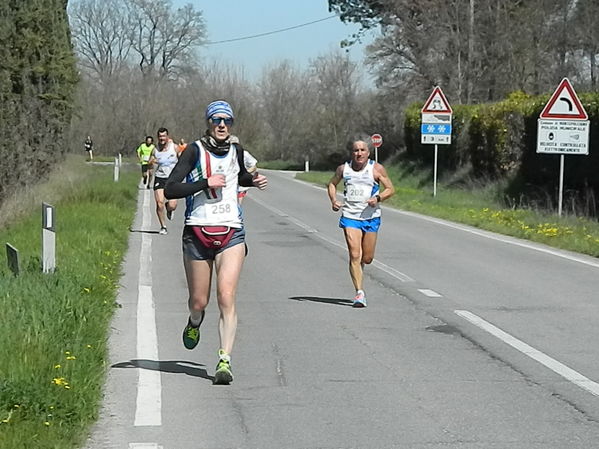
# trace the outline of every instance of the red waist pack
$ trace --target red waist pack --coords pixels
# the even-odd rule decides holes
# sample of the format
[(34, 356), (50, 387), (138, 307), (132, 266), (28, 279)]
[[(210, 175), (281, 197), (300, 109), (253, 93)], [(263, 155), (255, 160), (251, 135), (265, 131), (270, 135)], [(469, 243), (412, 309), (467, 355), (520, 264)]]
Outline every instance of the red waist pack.
[(206, 248), (215, 249), (219, 249), (225, 247), (232, 237), (236, 230), (237, 229), (226, 226), (191, 226), (195, 235)]

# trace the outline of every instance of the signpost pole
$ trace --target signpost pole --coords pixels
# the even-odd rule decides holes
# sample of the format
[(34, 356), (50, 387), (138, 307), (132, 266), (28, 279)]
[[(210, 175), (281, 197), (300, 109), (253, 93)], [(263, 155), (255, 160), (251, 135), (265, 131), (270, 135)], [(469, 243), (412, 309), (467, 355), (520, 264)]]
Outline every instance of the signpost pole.
[(438, 146), (439, 145), (435, 144), (434, 149), (434, 179), (433, 192), (433, 196), (436, 197), (437, 187), (437, 182), (438, 152)]
[(565, 77), (561, 82), (540, 114), (537, 127), (537, 153), (554, 154), (560, 154), (559, 190), (558, 197), (558, 217), (562, 214), (565, 155), (589, 155), (589, 131), (590, 123), (588, 115), (580, 101), (569, 80)]
[(438, 144), (447, 145), (451, 144), (452, 126), (452, 110), (447, 100), (440, 87), (436, 86), (421, 110), (421, 144), (434, 144), (433, 195), (436, 198), (437, 190), (438, 160)]
[(382, 145), (383, 141), (383, 140), (381, 135), (377, 133), (378, 134), (373, 134), (370, 138), (372, 146), (374, 146), (375, 156), (375, 162), (378, 162), (378, 148)]
[(565, 155), (561, 153), (560, 158), (560, 165), (559, 186), (558, 211), (558, 216), (560, 216), (560, 218), (562, 214), (563, 192), (564, 170), (565, 159)]

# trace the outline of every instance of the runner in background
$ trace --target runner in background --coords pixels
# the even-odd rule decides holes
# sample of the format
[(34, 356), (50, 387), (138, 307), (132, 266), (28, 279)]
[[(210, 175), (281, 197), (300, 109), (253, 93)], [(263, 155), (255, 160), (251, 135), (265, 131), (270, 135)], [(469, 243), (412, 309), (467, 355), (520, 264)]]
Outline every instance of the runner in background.
[(187, 144), (183, 138), (182, 137), (179, 141), (178, 148), (178, 154), (180, 155), (186, 149), (188, 144)]
[[(257, 171), (257, 159), (252, 156), (248, 151), (244, 149), (244, 165), (248, 173), (252, 174)], [(242, 204), (243, 200), (247, 194), (249, 187), (239, 187), (238, 192), (238, 200), (240, 205)]]
[(153, 150), (151, 155), (150, 164), (156, 166), (154, 174), (154, 183), (153, 187), (156, 204), (156, 211), (160, 226), (159, 234), (164, 235), (168, 233), (165, 223), (165, 208), (167, 218), (170, 220), (172, 216), (172, 212), (177, 208), (177, 199), (165, 200), (164, 190), (167, 180), (177, 162), (178, 156), (177, 148), (172, 139), (170, 139), (168, 129), (163, 127), (157, 130), (157, 145)]
[(153, 141), (153, 136), (147, 136), (144, 142), (140, 144), (136, 151), (137, 156), (141, 166), (142, 177), (141, 182), (142, 183), (141, 188), (146, 187), (149, 189), (151, 186), (152, 177), (152, 173), (150, 161), (152, 153), (155, 147)]
[[(329, 182), (327, 191), (333, 211), (342, 211), (338, 226), (343, 229), (349, 253), (349, 266), (350, 276), (356, 291), (353, 303), (354, 307), (358, 308), (367, 307), (366, 297), (363, 287), (363, 268), (365, 264), (370, 264), (374, 258), (377, 235), (381, 221), (381, 212), (380, 203), (394, 195), (394, 188), (382, 164), (369, 159), (370, 150), (369, 146), (370, 138), (364, 135), (358, 137), (351, 142), (351, 160), (338, 166), (335, 173)], [(338, 201), (336, 195), (336, 188), (340, 181), (344, 180), (344, 204)], [(384, 189), (380, 190), (381, 183)]]
[(84, 142), (84, 148), (87, 153), (88, 157), (88, 161), (93, 161), (93, 142), (89, 134)]

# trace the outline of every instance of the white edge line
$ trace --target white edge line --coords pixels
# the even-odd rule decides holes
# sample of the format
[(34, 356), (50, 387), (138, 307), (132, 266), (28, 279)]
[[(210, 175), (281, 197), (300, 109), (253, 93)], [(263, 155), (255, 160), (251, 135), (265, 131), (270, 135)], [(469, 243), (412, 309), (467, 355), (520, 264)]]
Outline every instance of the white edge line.
[[(137, 321), (136, 325), (137, 333), (137, 344), (136, 355), (138, 359), (158, 360), (158, 346), (155, 313), (155, 304), (153, 298), (151, 270), (151, 239), (143, 232), (139, 260), (140, 266), (138, 284)], [(161, 416), (161, 376), (159, 371), (153, 371), (139, 368), (134, 426), (158, 426), (162, 425)], [(142, 230), (150, 225), (149, 198), (149, 192), (144, 191), (142, 218)]]
[[(521, 247), (551, 255), (599, 269), (599, 263), (592, 260), (588, 260), (580, 256), (572, 255), (552, 249), (546, 248), (530, 243), (519, 241), (517, 237), (505, 236), (493, 233), (490, 231), (474, 229), (464, 224), (460, 224), (437, 218), (428, 216), (414, 212), (398, 209), (386, 206), (380, 206), (388, 211), (420, 219), (441, 225), (489, 239), (499, 241), (503, 243)], [(293, 178), (289, 178), (299, 183), (308, 184), (308, 182)], [(311, 184), (319, 189), (326, 190), (323, 186)], [(590, 258), (593, 256), (586, 256)]]
[(385, 208), (394, 212), (431, 222), (465, 232), (507, 244), (521, 247), (562, 258), (568, 260), (596, 268), (599, 268), (599, 263), (582, 257), (565, 253), (560, 251), (542, 247), (535, 244), (520, 241), (515, 237), (498, 235), (489, 231), (473, 229), (466, 225), (459, 224), (436, 218), (427, 216), (412, 212), (389, 208)]
[(599, 384), (591, 380), (583, 375), (536, 349), (509, 334), (474, 314), (465, 310), (455, 310), (454, 313), (487, 332), (529, 357), (545, 366), (562, 377), (596, 396), (599, 396)]
[(161, 449), (164, 447), (156, 443), (129, 443), (129, 449)]

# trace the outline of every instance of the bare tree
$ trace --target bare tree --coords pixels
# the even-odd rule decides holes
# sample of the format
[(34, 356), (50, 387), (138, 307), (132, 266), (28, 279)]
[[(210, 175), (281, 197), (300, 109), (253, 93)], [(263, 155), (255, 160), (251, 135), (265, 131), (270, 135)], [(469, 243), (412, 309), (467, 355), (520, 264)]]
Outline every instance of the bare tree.
[(120, 12), (124, 6), (122, 0), (81, 0), (72, 4), (69, 11), (70, 15), (71, 30), (76, 50), (79, 56), (79, 63), (87, 73), (103, 83), (117, 74), (127, 65), (131, 48), (131, 43), (128, 35), (131, 27), (128, 17)]
[(318, 108), (314, 111), (319, 113), (319, 121), (321, 125), (314, 130), (320, 132), (319, 140), (324, 143), (328, 153), (343, 150), (346, 141), (351, 134), (361, 130), (355, 129), (361, 115), (356, 112), (357, 97), (361, 80), (361, 73), (357, 64), (349, 59), (348, 55), (338, 50), (316, 58), (311, 63), (310, 67), (312, 83), (316, 88)]
[(175, 78), (181, 65), (191, 58), (193, 49), (203, 43), (205, 39), (205, 28), (202, 14), (189, 4), (173, 12), (170, 0), (125, 0), (132, 23), (132, 29), (129, 35), (133, 50), (137, 54), (139, 67), (144, 75), (155, 75), (161, 78)]
[(264, 70), (260, 84), (260, 92), (259, 103), (262, 108), (263, 116), (268, 124), (266, 131), (271, 137), (266, 144), (268, 151), (267, 157), (274, 159), (302, 161), (303, 157), (302, 152), (306, 145), (305, 138), (309, 126), (309, 122), (315, 99), (308, 75), (295, 67), (288, 61), (283, 61), (276, 65), (268, 67)]
[(599, 29), (597, 26), (597, 17), (599, 17), (599, 3), (595, 0), (578, 0), (575, 9), (573, 20), (573, 28), (576, 32), (576, 37), (579, 46), (582, 52), (582, 62), (587, 65), (588, 69), (589, 85), (590, 89), (596, 89), (599, 85), (597, 70), (597, 66), (599, 51)]

